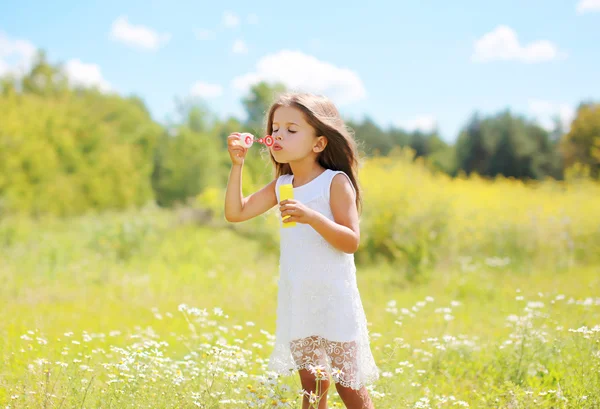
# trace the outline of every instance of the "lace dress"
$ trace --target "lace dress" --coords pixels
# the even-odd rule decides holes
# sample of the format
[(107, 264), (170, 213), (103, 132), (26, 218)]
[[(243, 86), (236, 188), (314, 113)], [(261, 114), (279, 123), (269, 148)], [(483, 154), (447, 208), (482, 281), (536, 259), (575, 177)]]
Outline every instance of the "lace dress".
[[(275, 344), (267, 368), (282, 375), (289, 375), (300, 369), (308, 369), (319, 364), (337, 383), (357, 390), (380, 377), (371, 352), (366, 318), (357, 286), (354, 255), (345, 253), (336, 249), (311, 227), (305, 224), (297, 223), (294, 227), (280, 228), (281, 240)], [(333, 220), (329, 202), (331, 181), (335, 175), (342, 172), (328, 169), (307, 184), (294, 188), (294, 198), (306, 206), (319, 212)], [(276, 182), (277, 197), (279, 202), (279, 185), (293, 182), (293, 175), (281, 175)]]

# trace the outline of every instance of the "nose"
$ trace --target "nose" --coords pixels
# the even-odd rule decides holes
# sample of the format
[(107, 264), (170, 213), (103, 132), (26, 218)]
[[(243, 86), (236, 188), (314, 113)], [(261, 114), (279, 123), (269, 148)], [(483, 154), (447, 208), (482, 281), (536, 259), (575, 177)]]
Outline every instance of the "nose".
[(279, 134), (278, 134), (274, 136), (275, 140), (282, 140), (282, 136)]

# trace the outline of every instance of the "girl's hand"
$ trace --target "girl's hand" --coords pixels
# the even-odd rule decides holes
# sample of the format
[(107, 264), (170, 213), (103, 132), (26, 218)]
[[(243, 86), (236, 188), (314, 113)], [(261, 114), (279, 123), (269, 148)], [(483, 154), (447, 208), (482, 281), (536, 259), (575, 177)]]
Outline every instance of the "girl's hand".
[(315, 216), (315, 211), (307, 207), (301, 203), (296, 200), (292, 199), (280, 201), (280, 210), (282, 218), (289, 215), (290, 217), (284, 220), (283, 219), (283, 223), (296, 222), (306, 224), (310, 224), (314, 220)]
[(231, 160), (234, 165), (243, 165), (245, 157), (247, 153), (248, 149), (241, 145), (239, 142), (240, 133), (233, 133), (229, 135), (227, 140), (228, 144), (228, 150)]

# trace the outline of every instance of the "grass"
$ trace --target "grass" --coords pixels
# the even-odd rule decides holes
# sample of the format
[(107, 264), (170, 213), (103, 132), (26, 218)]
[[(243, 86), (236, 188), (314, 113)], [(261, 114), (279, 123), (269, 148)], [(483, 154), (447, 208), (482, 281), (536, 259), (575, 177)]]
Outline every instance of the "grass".
[[(298, 376), (278, 377), (265, 371), (275, 329), (277, 257), (255, 241), (240, 237), (230, 230), (198, 226), (180, 221), (175, 213), (149, 208), (140, 212), (106, 213), (62, 221), (50, 219), (39, 222), (20, 218), (0, 225), (0, 408), (144, 408), (299, 407), (301, 398)], [(426, 279), (407, 281), (398, 264), (389, 263), (361, 266), (358, 271), (359, 288), (370, 326), (373, 352), (381, 372), (380, 380), (369, 388), (377, 408), (443, 408), (447, 407), (504, 408), (592, 408), (600, 406), (600, 307), (598, 265), (576, 264), (550, 273), (544, 268), (523, 268), (504, 254), (500, 256), (458, 257), (434, 269)], [(342, 404), (333, 387), (328, 394), (331, 408)]]

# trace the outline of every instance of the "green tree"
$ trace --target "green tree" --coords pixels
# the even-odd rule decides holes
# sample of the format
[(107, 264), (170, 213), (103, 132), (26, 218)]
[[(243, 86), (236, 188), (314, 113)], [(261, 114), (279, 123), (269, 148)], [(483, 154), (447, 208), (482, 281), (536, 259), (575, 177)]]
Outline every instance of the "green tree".
[(157, 145), (154, 156), (154, 167), (152, 175), (152, 183), (156, 196), (157, 203), (162, 206), (171, 206), (179, 203), (183, 203), (201, 193), (205, 188), (223, 183), (223, 159), (226, 152), (221, 144), (206, 125), (209, 121), (204, 107), (198, 106), (186, 106), (183, 111), (186, 116), (179, 125), (173, 125), (163, 132)]
[(249, 93), (243, 98), (242, 102), (247, 114), (247, 120), (244, 122), (248, 132), (258, 135), (262, 135), (265, 131), (266, 123), (265, 121), (267, 112), (277, 95), (286, 91), (286, 87), (280, 83), (270, 84), (264, 81), (256, 84), (251, 87)]
[(472, 117), (461, 132), (457, 140), (456, 147), (457, 165), (467, 173), (475, 172), (482, 175), (489, 176), (503, 175), (507, 177), (540, 179), (549, 176), (557, 177), (559, 172), (555, 159), (554, 150), (547, 131), (535, 124), (529, 122), (521, 116), (512, 115), (509, 111), (505, 111), (483, 119), (477, 113)]
[(357, 123), (350, 120), (348, 121), (348, 125), (354, 130), (355, 136), (360, 148), (367, 156), (380, 155), (384, 156), (389, 153), (393, 146), (393, 142), (389, 134), (383, 130), (369, 117), (365, 116), (361, 122)]
[(32, 69), (21, 79), (21, 87), (24, 93), (40, 95), (41, 96), (55, 96), (68, 92), (68, 81), (60, 66), (56, 66), (49, 64), (46, 57), (46, 53), (42, 50), (38, 50), (33, 62)]
[(590, 173), (593, 178), (600, 178), (600, 103), (583, 103), (578, 108), (576, 116), (571, 125), (570, 131), (564, 135), (561, 141), (561, 149), (564, 160), (565, 166), (569, 167), (577, 163), (584, 165), (589, 168)]
[(60, 74), (60, 67), (48, 64), (41, 52), (30, 72), (19, 78), (4, 78), (0, 102), (2, 117), (0, 121), (0, 214), (24, 213), (33, 215), (52, 214), (64, 216), (79, 214), (90, 209), (124, 208), (144, 204), (154, 198), (150, 182), (154, 144), (161, 127), (153, 121), (143, 103), (136, 97), (126, 98), (83, 88), (72, 89)]

